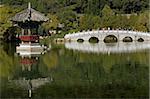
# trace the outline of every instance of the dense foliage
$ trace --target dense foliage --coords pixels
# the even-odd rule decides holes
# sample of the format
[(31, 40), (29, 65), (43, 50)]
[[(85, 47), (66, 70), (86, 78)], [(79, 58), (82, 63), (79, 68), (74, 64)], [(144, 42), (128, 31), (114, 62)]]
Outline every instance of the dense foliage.
[(49, 17), (52, 21), (49, 21), (43, 25), (43, 28), (48, 31), (48, 30), (53, 29), (59, 30), (59, 23), (63, 25), (65, 27), (61, 28), (61, 29), (63, 33), (90, 29), (105, 28), (110, 27), (114, 29), (119, 28), (126, 29), (130, 29), (142, 31), (150, 31), (149, 26), (150, 28), (149, 15), (149, 0), (3, 0), (1, 1), (2, 5), (0, 8), (0, 16), (1, 14), (0, 23), (1, 27), (0, 28), (0, 34), (3, 34), (10, 25), (10, 23), (9, 18), (17, 12), (18, 12), (23, 9), (27, 8), (27, 2), (31, 2), (33, 8), (43, 13)]
[(29, 2), (31, 2), (33, 5), (33, 7), (43, 12), (57, 12), (59, 10), (66, 8), (71, 9), (76, 12), (79, 13), (84, 13), (89, 14), (100, 15), (103, 8), (106, 4), (110, 6), (115, 12), (124, 13), (130, 13), (144, 11), (142, 10), (148, 9), (149, 4), (149, 0), (1, 0), (2, 4), (15, 5), (17, 7), (26, 7), (26, 3)]

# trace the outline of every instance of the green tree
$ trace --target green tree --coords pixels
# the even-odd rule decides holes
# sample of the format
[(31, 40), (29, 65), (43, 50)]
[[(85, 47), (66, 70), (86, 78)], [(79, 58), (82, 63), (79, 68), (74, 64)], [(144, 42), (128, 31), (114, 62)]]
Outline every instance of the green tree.
[(49, 19), (49, 21), (45, 23), (43, 23), (43, 27), (48, 30), (49, 29), (57, 29), (59, 23), (60, 23), (57, 16), (53, 14), (48, 14), (47, 16)]
[(84, 30), (93, 29), (98, 29), (100, 26), (100, 17), (99, 16), (85, 15), (83, 16), (81, 16), (79, 20), (79, 26), (80, 30)]
[(4, 33), (4, 31), (5, 33), (7, 29), (12, 26), (12, 24), (10, 20), (12, 16), (13, 18), (13, 15), (17, 12), (21, 10), (19, 9), (15, 9), (12, 7), (7, 6), (3, 6), (1, 7), (0, 8), (0, 27), (1, 25), (0, 30), (0, 34), (3, 35)]
[(62, 11), (62, 13), (58, 13), (57, 16), (58, 16), (60, 20), (61, 21), (59, 22), (64, 24), (64, 26), (63, 30), (66, 31), (73, 29), (76, 29), (78, 26), (77, 15), (74, 11), (68, 10), (64, 10), (66, 11)]
[(135, 29), (141, 31), (150, 31), (149, 25), (150, 27), (149, 18), (149, 14), (150, 16), (149, 11), (145, 11), (145, 12), (140, 14), (138, 19), (135, 24)]
[(112, 9), (107, 5), (106, 4), (102, 10), (102, 23), (103, 27), (108, 27), (112, 26), (111, 21), (112, 21), (114, 17), (113, 18), (114, 14), (114, 13)]

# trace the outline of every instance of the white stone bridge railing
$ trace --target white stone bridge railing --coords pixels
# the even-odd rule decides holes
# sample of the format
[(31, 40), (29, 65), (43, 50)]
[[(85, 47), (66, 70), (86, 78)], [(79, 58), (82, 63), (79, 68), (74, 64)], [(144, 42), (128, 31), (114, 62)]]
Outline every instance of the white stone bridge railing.
[(148, 31), (147, 33), (145, 32), (129, 31), (125, 30), (94, 30), (92, 31), (88, 31), (78, 32), (70, 34), (66, 34), (64, 38), (67, 40), (77, 41), (79, 39), (83, 39), (84, 41), (88, 41), (91, 37), (95, 37), (99, 39), (101, 41), (103, 41), (107, 36), (112, 35), (117, 38), (117, 40), (121, 41), (122, 40), (126, 37), (128, 37), (132, 38), (133, 41), (135, 41), (141, 38), (145, 41), (150, 41), (150, 34)]

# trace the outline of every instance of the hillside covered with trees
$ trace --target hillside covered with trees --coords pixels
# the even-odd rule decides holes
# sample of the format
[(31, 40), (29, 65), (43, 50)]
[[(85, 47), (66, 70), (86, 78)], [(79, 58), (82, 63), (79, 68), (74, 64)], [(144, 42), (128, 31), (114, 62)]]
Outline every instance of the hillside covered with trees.
[(48, 17), (51, 19), (51, 20), (43, 24), (42, 28), (47, 31), (52, 29), (59, 30), (59, 26), (60, 24), (64, 26), (65, 27), (61, 28), (62, 32), (60, 33), (64, 34), (68, 32), (81, 31), (81, 30), (96, 29), (100, 28), (100, 29), (109, 27), (112, 29), (125, 29), (143, 31), (148, 32), (150, 31), (149, 26), (150, 28), (149, 15), (150, 15), (149, 10), (149, 0), (1, 0), (0, 13), (0, 26), (1, 24), (0, 30), (0, 34), (4, 34), (4, 33), (9, 31), (10, 30), (6, 30), (11, 27), (11, 23), (9, 19), (15, 14), (20, 11), (26, 8), (27, 8), (28, 1), (29, 2), (31, 2), (33, 8), (43, 13)]

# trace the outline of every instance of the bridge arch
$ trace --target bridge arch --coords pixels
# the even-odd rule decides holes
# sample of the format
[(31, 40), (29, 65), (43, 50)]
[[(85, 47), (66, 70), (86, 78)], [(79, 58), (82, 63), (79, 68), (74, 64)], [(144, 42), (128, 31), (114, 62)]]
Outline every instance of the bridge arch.
[(144, 39), (142, 38), (138, 38), (138, 40), (136, 41), (140, 42), (144, 42)]
[(90, 43), (98, 43), (99, 41), (98, 37), (90, 37), (89, 40)]
[(123, 38), (123, 42), (132, 42), (133, 40), (133, 38), (129, 36), (127, 36)]
[(102, 40), (106, 43), (111, 43), (118, 42), (118, 38), (114, 35), (110, 34), (112, 35), (108, 35)]
[(78, 41), (76, 42), (80, 42), (80, 43), (84, 42), (84, 39), (80, 38), (76, 40)]

